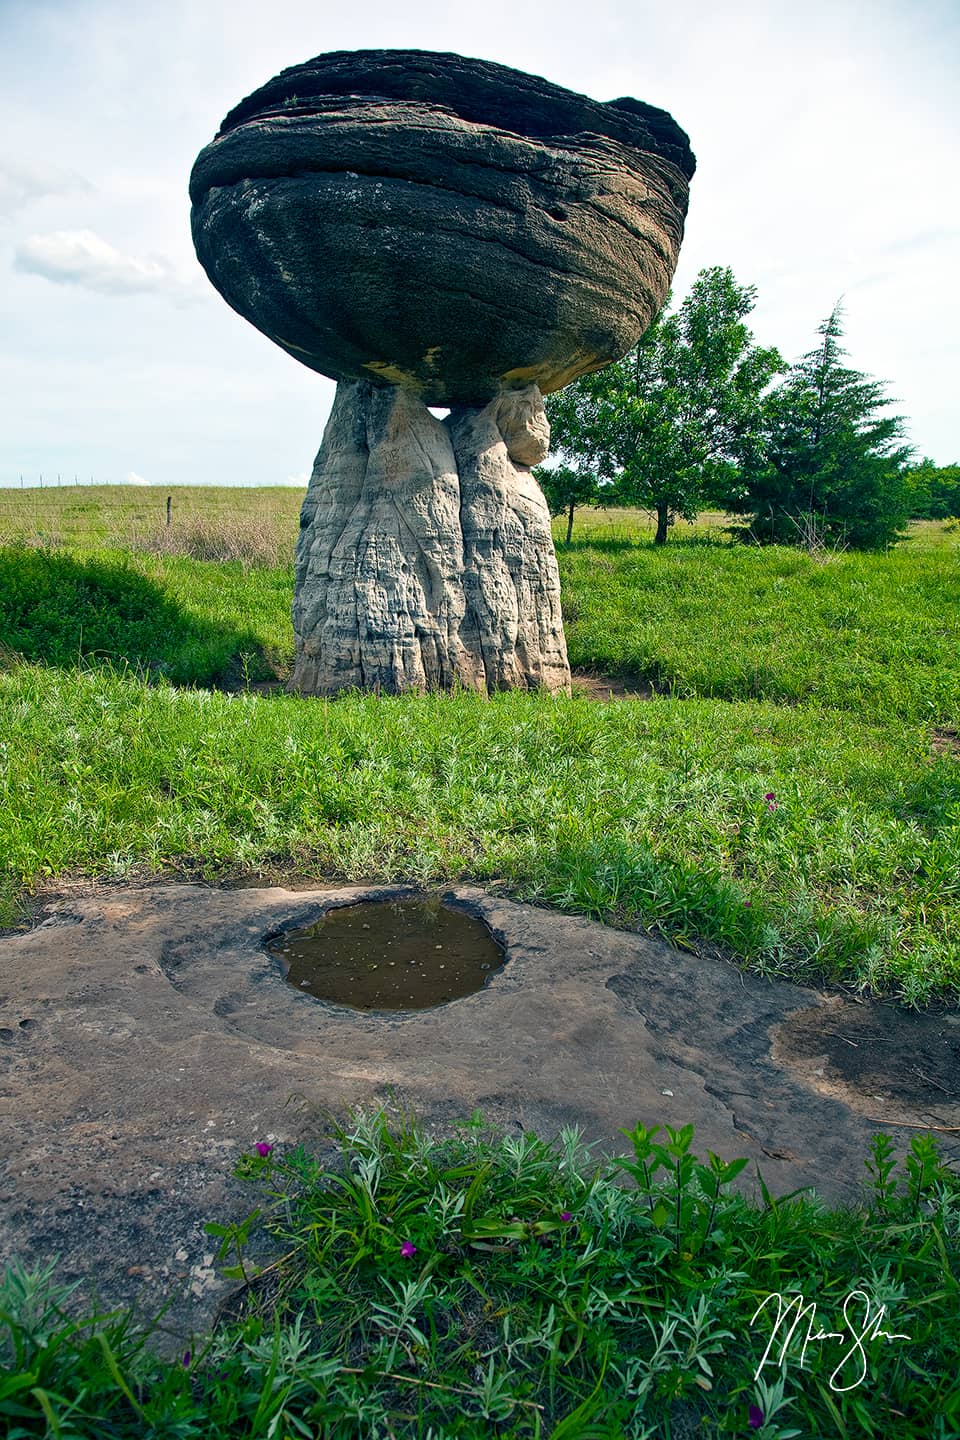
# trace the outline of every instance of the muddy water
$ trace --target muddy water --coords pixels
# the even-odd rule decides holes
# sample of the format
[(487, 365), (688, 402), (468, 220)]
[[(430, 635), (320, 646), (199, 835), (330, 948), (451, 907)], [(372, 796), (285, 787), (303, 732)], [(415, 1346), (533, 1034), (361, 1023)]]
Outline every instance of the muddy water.
[(438, 897), (416, 897), (390, 901), (374, 901), (330, 909), (320, 921), (302, 930), (286, 932), (268, 947), (282, 961), (288, 983), (303, 994), (361, 1010), (417, 1010), (429, 1008), (479, 990), (505, 962), (505, 955), (482, 921), (459, 909), (447, 908)]

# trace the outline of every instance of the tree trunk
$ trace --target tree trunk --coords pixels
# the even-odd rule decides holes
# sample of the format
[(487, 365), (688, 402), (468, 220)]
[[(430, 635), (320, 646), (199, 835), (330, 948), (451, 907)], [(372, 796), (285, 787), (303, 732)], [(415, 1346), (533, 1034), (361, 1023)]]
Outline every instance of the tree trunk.
[(669, 514), (669, 507), (667, 503), (663, 501), (658, 501), (657, 506), (657, 528), (655, 536), (655, 544), (662, 544), (666, 542), (668, 534)]
[(567, 530), (565, 544), (569, 546), (571, 539), (574, 520), (575, 502), (571, 502), (569, 506)]
[(410, 690), (539, 688), (567, 690), (570, 679), (561, 619), (559, 582), (548, 508), (529, 467), (545, 458), (550, 431), (537, 387), (500, 393), (484, 407), (455, 409), (440, 423), (410, 391), (363, 381), (340, 383), (303, 505), (295, 565), (294, 624), (297, 657), (289, 689), (325, 696), (353, 688), (398, 692)]

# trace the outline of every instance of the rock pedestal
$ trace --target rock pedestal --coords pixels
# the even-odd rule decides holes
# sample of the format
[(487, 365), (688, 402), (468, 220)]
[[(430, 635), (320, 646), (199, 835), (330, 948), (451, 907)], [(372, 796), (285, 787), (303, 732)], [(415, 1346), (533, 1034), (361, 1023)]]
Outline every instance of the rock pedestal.
[[(624, 355), (641, 336), (666, 298), (678, 257), (694, 161), (686, 135), (667, 112), (628, 97), (602, 103), (501, 65), (451, 54), (406, 50), (332, 52), (283, 71), (234, 107), (194, 164), (190, 185), (194, 245), (209, 278), (231, 306), (299, 362), (338, 381), (338, 394), (304, 503), (294, 608), (297, 656), (292, 688), (329, 695), (344, 689), (567, 687), (569, 680), (547, 506), (528, 468), (545, 458), (549, 433), (540, 398)], [(425, 407), (453, 407), (442, 425)]]
[(297, 656), (290, 689), (327, 696), (352, 687), (393, 692), (445, 689), (568, 688), (569, 674), (562, 624), (559, 581), (547, 505), (529, 467), (546, 457), (550, 433), (538, 388), (501, 392), (484, 406), (458, 408), (440, 422), (408, 388), (341, 381), (304, 502), (297, 553), (294, 616)]

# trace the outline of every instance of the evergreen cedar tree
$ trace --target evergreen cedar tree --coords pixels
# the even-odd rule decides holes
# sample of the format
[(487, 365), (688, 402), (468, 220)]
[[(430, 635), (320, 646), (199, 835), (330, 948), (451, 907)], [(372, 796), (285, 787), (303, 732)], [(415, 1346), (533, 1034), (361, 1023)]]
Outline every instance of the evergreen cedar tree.
[(903, 441), (905, 421), (880, 413), (890, 405), (881, 383), (843, 364), (841, 306), (818, 327), (819, 345), (789, 368), (776, 349), (758, 346), (745, 321), (756, 301), (756, 287), (738, 285), (729, 267), (702, 270), (684, 303), (672, 314), (663, 310), (633, 350), (621, 360), (546, 398), (553, 444), (566, 463), (537, 472), (553, 515), (566, 512), (568, 544), (576, 505), (598, 501), (639, 506), (657, 516), (656, 543), (664, 543), (675, 517), (692, 520), (709, 505), (750, 518), (747, 534), (759, 541), (796, 544), (813, 528), (819, 537), (863, 549), (882, 546), (897, 538), (911, 516), (925, 511), (933, 519), (960, 509), (960, 474), (954, 466), (938, 471), (928, 462), (908, 475), (911, 447)]

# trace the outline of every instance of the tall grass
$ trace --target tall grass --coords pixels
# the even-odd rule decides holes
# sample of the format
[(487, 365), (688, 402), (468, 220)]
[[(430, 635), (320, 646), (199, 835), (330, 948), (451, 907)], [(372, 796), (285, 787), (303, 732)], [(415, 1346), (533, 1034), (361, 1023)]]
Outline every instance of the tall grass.
[(147, 686), (133, 676), (21, 666), (0, 677), (0, 732), (9, 739), (0, 776), (0, 852), (18, 884), (66, 871), (124, 874), (137, 865), (216, 877), (245, 870), (437, 883), (455, 877), (505, 884), (511, 891), (610, 920), (654, 928), (689, 947), (705, 939), (764, 969), (892, 990), (913, 999), (960, 993), (960, 768), (951, 757), (933, 755), (923, 728), (899, 721), (880, 726), (818, 709), (803, 714), (765, 703), (661, 700), (602, 706), (585, 699), (513, 694), (379, 698), (356, 695), (329, 702)]
[(936, 724), (955, 722), (960, 712), (960, 539), (936, 547), (918, 537), (887, 554), (843, 554), (823, 563), (799, 550), (707, 543), (702, 540), (672, 541), (660, 548), (601, 535), (584, 538), (559, 554), (571, 663), (634, 676), (669, 694), (736, 700), (753, 698), (791, 705), (812, 703), (879, 719), (892, 715)]
[[(285, 564), (291, 562), (303, 492), (293, 486), (264, 489), (206, 486), (152, 487), (98, 486), (24, 491), (0, 489), (0, 544), (19, 542), (42, 547), (65, 546), (80, 550), (150, 548), (161, 530), (171, 532), (162, 542), (172, 547), (159, 553), (191, 554), (189, 535), (207, 536), (216, 543), (242, 552), (228, 555), (192, 554), (197, 559), (250, 559), (251, 563)], [(171, 497), (171, 525), (166, 524), (166, 497)]]
[[(243, 870), (436, 882), (467, 877), (617, 922), (652, 927), (691, 947), (707, 941), (760, 968), (890, 990), (912, 1001), (958, 994), (960, 975), (960, 799), (956, 739), (960, 718), (960, 532), (928, 524), (888, 555), (840, 555), (823, 564), (798, 551), (729, 545), (714, 518), (654, 549), (634, 515), (586, 512), (580, 538), (560, 550), (569, 649), (575, 664), (646, 680), (660, 698), (611, 706), (534, 696), (402, 698), (346, 697), (332, 704), (272, 696), (188, 693), (170, 684), (235, 689), (290, 672), (292, 566), (260, 563), (296, 520), (295, 494), (189, 491), (174, 500), (176, 549), (217, 548), (231, 512), (235, 560), (105, 549), (92, 513), (52, 491), (51, 509), (75, 525), (69, 549), (0, 549), (0, 721), (6, 750), (0, 835), (6, 895), (63, 871), (124, 874), (139, 866), (214, 875)], [(114, 495), (113, 533), (143, 534), (143, 506), (160, 498), (135, 492), (126, 511)]]

